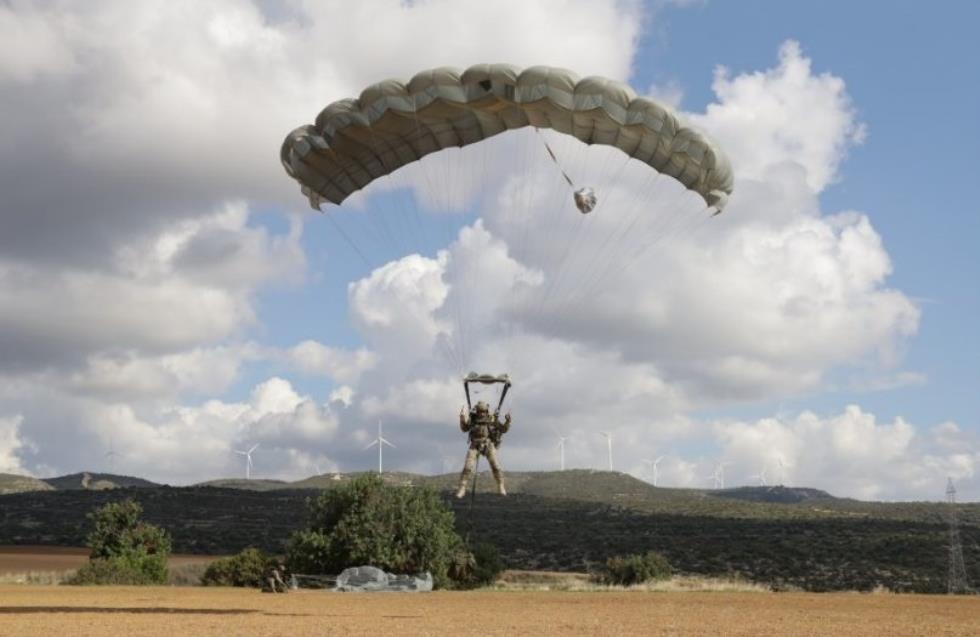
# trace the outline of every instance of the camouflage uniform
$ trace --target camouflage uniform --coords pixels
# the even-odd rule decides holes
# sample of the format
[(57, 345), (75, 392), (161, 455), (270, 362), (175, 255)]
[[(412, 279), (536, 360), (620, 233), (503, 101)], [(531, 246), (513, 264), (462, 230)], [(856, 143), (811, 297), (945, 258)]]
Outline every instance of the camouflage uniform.
[(465, 495), (467, 484), (475, 469), (478, 458), (480, 454), (484, 455), (488, 460), (500, 494), (506, 495), (502, 471), (497, 460), (496, 450), (501, 441), (502, 435), (509, 430), (511, 423), (511, 417), (508, 413), (502, 422), (496, 414), (490, 414), (488, 405), (481, 400), (472, 410), (468, 416), (464, 411), (460, 413), (460, 429), (465, 433), (469, 433), (469, 448), (460, 478), (456, 495), (459, 499)]
[(286, 593), (288, 588), (283, 578), (285, 571), (285, 566), (282, 563), (274, 564), (267, 570), (266, 579), (266, 586), (263, 587), (263, 592), (280, 593)]

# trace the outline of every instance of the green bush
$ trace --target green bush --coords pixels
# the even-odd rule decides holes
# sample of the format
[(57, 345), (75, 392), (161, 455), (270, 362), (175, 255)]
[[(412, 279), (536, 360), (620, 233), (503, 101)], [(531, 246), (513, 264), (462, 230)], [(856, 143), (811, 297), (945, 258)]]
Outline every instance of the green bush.
[(91, 551), (90, 561), (68, 580), (68, 584), (162, 584), (167, 582), (167, 561), (171, 548), (171, 542), (165, 531), (141, 521), (142, 508), (136, 501), (128, 500), (107, 504), (87, 515), (95, 527), (86, 540)]
[(614, 557), (607, 560), (605, 570), (601, 578), (604, 583), (615, 585), (627, 586), (646, 583), (650, 581), (666, 579), (670, 577), (672, 571), (668, 562), (662, 555), (653, 551), (650, 551), (643, 555), (631, 555), (623, 557)]
[(146, 573), (137, 566), (120, 559), (91, 559), (65, 581), (67, 585), (149, 585), (162, 583), (155, 575)]
[(247, 548), (236, 555), (229, 557), (221, 558), (210, 563), (201, 578), (201, 584), (208, 586), (262, 587), (266, 573), (273, 559), (261, 550), (254, 548)]
[(372, 474), (360, 477), (343, 486), (324, 492), (314, 500), (308, 500), (308, 527), (293, 534), (287, 545), (287, 563), (291, 571), (301, 573), (337, 573), (350, 566), (372, 565), (391, 572), (412, 574), (427, 571), (433, 575), (435, 585), (439, 587), (451, 586), (450, 570), (461, 550), (466, 550), (454, 527), (454, 515), (434, 491), (427, 489), (390, 487), (384, 484), (380, 477)]
[(471, 551), (459, 551), (456, 555), (450, 571), (451, 576), (457, 588), (475, 588), (492, 584), (504, 569), (504, 565), (497, 549), (494, 545), (487, 543), (477, 543)]

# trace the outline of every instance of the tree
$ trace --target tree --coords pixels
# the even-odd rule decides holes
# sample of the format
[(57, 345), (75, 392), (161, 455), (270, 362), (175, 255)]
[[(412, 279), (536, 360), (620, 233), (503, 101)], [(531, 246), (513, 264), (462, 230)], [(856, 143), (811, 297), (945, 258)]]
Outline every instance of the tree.
[(395, 573), (410, 573), (431, 572), (436, 586), (450, 587), (453, 566), (472, 558), (454, 528), (454, 515), (434, 491), (427, 489), (389, 487), (377, 475), (365, 475), (308, 501), (308, 527), (293, 534), (287, 546), (287, 561), (291, 571), (312, 573), (338, 573), (349, 566), (372, 565)]
[(95, 527), (87, 536), (87, 544), (91, 550), (89, 562), (69, 581), (80, 584), (152, 584), (165, 583), (167, 578), (167, 559), (171, 550), (171, 542), (165, 531), (153, 525), (141, 521), (142, 507), (134, 500), (129, 499), (107, 504), (87, 515)]

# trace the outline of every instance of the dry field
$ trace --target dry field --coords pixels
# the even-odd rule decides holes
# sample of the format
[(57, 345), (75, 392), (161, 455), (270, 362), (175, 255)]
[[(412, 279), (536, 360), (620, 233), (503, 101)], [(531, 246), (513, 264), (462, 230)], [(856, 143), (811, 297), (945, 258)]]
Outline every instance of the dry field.
[(911, 595), (597, 592), (440, 592), (429, 594), (350, 594), (307, 591), (281, 595), (263, 594), (253, 590), (176, 587), (85, 587), (0, 586), (0, 636), (64, 635), (73, 637), (122, 635), (251, 637), (280, 634), (292, 637), (340, 635), (348, 636), (392, 634), (472, 636), (514, 635), (535, 636), (543, 635), (742, 636), (824, 636), (843, 637), (950, 636), (975, 637), (980, 634), (980, 598)]
[[(89, 549), (72, 547), (30, 546), (0, 545), (0, 584), (58, 584), (88, 561)], [(171, 574), (170, 583), (186, 584), (197, 584), (207, 564), (216, 557), (193, 555), (178, 555), (170, 555), (169, 562)], [(1, 631), (0, 637), (6, 637)]]

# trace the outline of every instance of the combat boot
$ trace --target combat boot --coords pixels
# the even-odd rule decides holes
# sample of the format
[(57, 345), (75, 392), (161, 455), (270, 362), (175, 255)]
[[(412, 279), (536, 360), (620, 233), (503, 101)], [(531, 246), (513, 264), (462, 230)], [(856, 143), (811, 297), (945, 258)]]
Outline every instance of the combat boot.
[(456, 492), (455, 496), (458, 500), (464, 497), (466, 493), (466, 487), (465, 483), (461, 485), (460, 485)]

